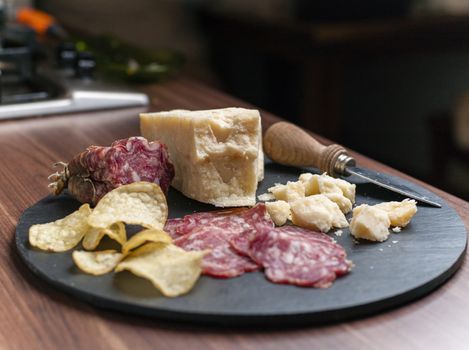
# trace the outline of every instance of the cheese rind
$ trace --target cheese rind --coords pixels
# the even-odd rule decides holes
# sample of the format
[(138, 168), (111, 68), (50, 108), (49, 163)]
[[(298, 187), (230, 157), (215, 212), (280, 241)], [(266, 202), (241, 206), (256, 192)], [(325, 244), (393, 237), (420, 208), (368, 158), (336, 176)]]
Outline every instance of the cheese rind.
[(208, 203), (221, 207), (254, 205), (256, 201), (255, 194), (258, 181), (263, 178), (263, 159), (260, 115), (258, 111), (239, 108), (226, 108), (213, 110), (197, 111), (175, 110), (166, 112), (144, 113), (140, 115), (141, 134), (149, 140), (159, 140), (167, 145), (170, 157), (175, 167), (175, 177), (171, 185), (187, 196), (202, 202)]

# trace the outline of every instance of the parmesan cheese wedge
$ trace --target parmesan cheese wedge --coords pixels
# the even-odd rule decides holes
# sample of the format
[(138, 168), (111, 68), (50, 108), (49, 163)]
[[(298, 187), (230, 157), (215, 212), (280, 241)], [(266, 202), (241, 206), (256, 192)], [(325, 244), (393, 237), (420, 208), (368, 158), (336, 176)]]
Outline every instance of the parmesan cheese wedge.
[(240, 108), (226, 108), (222, 109), (195, 111), (181, 110), (153, 113), (144, 113), (140, 115), (141, 134), (149, 140), (159, 140), (167, 145), (171, 160), (175, 167), (175, 177), (171, 185), (190, 198), (220, 207), (241, 206), (250, 206), (255, 204), (256, 200), (255, 196), (258, 181), (262, 180), (264, 172), (264, 158), (262, 148), (261, 119), (258, 111)]

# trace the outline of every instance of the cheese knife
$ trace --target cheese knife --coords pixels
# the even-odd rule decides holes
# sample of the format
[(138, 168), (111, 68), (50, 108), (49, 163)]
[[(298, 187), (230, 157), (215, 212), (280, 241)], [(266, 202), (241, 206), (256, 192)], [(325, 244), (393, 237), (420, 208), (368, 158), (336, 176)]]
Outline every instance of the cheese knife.
[(335, 144), (327, 146), (323, 145), (306, 132), (293, 124), (286, 122), (277, 122), (270, 127), (265, 133), (263, 140), (264, 152), (274, 161), (284, 165), (302, 167), (313, 167), (318, 168), (321, 172), (325, 172), (334, 177), (354, 175), (364, 180), (405, 196), (430, 205), (441, 209), (441, 205), (427, 198), (404, 186), (390, 183), (389, 179), (377, 172), (357, 167), (355, 159), (348, 155), (346, 150), (342, 146)]

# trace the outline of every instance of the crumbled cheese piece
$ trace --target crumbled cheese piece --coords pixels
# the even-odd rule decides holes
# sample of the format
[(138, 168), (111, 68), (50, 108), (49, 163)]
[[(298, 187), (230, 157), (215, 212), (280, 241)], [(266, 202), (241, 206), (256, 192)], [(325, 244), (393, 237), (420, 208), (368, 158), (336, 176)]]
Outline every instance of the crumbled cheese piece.
[(308, 173), (300, 174), (299, 181), (303, 183), (305, 188), (305, 194), (306, 196), (318, 194), (325, 194), (333, 201), (338, 204), (343, 213), (345, 214), (351, 211), (353, 203), (355, 202), (355, 194), (356, 186), (344, 180), (331, 177), (326, 174), (319, 175)]
[(292, 222), (296, 225), (324, 232), (328, 231), (333, 227), (343, 228), (348, 226), (348, 223), (344, 215), (341, 211), (338, 205), (325, 196), (320, 194), (318, 195), (313, 195), (298, 199), (291, 203)]
[(341, 193), (324, 193), (324, 195), (328, 197), (331, 201), (335, 202), (343, 213), (346, 214), (352, 210), (352, 202), (346, 197)]
[(319, 190), (318, 179), (319, 175), (308, 173), (304, 173), (299, 176), (299, 181), (303, 183), (305, 186), (305, 195), (307, 196), (316, 194), (320, 194)]
[(259, 201), (267, 202), (268, 201), (275, 200), (275, 196), (271, 193), (265, 193), (258, 196), (258, 198)]
[(364, 204), (355, 208), (353, 211), (353, 216), (350, 225), (350, 233), (356, 238), (358, 238), (381, 242), (386, 240), (389, 235), (390, 220), (387, 213), (385, 211), (378, 208)]
[(299, 181), (295, 182), (289, 181), (285, 185), (281, 184), (277, 184), (267, 190), (272, 193), (277, 200), (283, 200), (288, 202), (292, 202), (298, 199), (305, 197), (305, 187), (303, 183)]
[(326, 174), (319, 175), (308, 173), (300, 174), (299, 181), (304, 183), (305, 187), (305, 195), (323, 194), (328, 193), (340, 193), (347, 198), (353, 203), (355, 203), (355, 197), (356, 185), (350, 183), (342, 179), (334, 178)]
[[(347, 227), (348, 223), (344, 215), (352, 210), (352, 207), (355, 200), (355, 185), (351, 184), (344, 180), (333, 178), (325, 174), (319, 175), (308, 173), (304, 173), (299, 176), (299, 180), (295, 182), (290, 181), (285, 184), (277, 184), (267, 190), (278, 200), (288, 202), (291, 208), (291, 219), (296, 225), (319, 230), (325, 232), (329, 231), (333, 227)], [(258, 199), (271, 198), (263, 195)], [(283, 218), (278, 222), (282, 222)]]
[(281, 200), (273, 202), (267, 202), (265, 203), (266, 207), (268, 213), (272, 219), (274, 221), (275, 225), (280, 226), (284, 225), (289, 218), (291, 214), (290, 211), (290, 206), (288, 202)]
[(342, 236), (343, 231), (341, 230), (336, 230), (338, 231), (334, 232), (335, 235), (339, 237)]
[(356, 186), (344, 180), (336, 178), (331, 177), (325, 174), (318, 177), (318, 184), (320, 193), (341, 193), (353, 203), (355, 202), (355, 192)]
[(392, 243), (395, 244), (399, 242), (397, 240), (393, 240)]
[[(417, 211), (416, 202), (415, 200), (406, 199), (401, 202), (385, 202), (373, 206), (363, 205), (356, 207), (353, 211), (353, 216), (350, 225), (351, 234), (356, 237), (381, 242), (387, 239), (389, 234), (389, 226), (396, 226), (392, 228), (392, 232), (400, 232), (402, 227), (406, 226)], [(397, 241), (392, 242), (397, 244)]]
[(387, 212), (389, 216), (392, 226), (405, 227), (410, 221), (417, 211), (417, 206), (415, 200), (407, 199), (402, 200), (404, 201), (398, 202), (396, 201), (381, 203), (374, 206), (378, 208)]

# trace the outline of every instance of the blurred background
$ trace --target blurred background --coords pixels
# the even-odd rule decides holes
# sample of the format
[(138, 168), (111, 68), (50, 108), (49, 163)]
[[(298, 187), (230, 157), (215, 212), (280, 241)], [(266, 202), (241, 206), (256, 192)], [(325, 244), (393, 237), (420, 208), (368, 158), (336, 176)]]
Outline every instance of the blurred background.
[(466, 199), (469, 193), (469, 0), (204, 0), (83, 0), (77, 1), (43, 0), (11, 0), (6, 2), (10, 12), (27, 5), (49, 13), (75, 38), (84, 38), (85, 43), (104, 36), (109, 40), (127, 43), (137, 50), (163, 53), (168, 62), (177, 66), (177, 74), (171, 77), (188, 76), (240, 98), (373, 158)]

